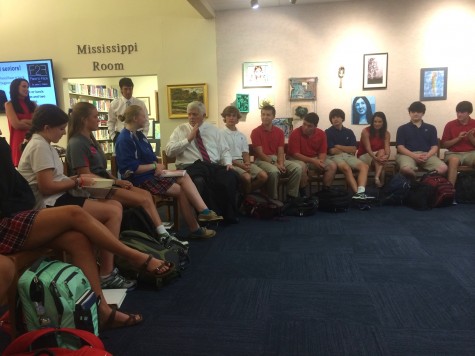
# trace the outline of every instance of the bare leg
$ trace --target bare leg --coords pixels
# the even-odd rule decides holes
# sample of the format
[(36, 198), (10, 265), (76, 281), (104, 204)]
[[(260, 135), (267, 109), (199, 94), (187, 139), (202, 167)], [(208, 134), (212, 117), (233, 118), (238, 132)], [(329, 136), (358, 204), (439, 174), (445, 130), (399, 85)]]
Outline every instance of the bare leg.
[(322, 182), (324, 187), (329, 187), (332, 185), (337, 169), (337, 165), (332, 160), (332, 162), (326, 165), (325, 168), (323, 175)]
[(266, 182), (268, 178), (268, 176), (266, 172), (264, 171), (260, 171), (262, 172), (259, 172), (255, 179), (251, 182), (251, 191), (254, 191), (263, 187)]
[(162, 222), (156, 208), (151, 194), (147, 191), (139, 188), (134, 187), (129, 190), (120, 188), (114, 194), (111, 199), (115, 200), (119, 202), (123, 205), (127, 207), (133, 207), (142, 206), (148, 214), (153, 222), (155, 226), (160, 226)]
[(358, 181), (358, 186), (362, 186), (365, 187), (367, 183), (367, 178), (369, 169), (368, 165), (362, 162), (358, 164), (357, 168), (359, 172), (358, 175), (357, 179)]
[(251, 193), (252, 189), (251, 175), (249, 173), (245, 172), (239, 176), (242, 186), (242, 192), (243, 194), (247, 194)]
[(186, 194), (187, 198), (191, 205), (193, 207), (199, 212), (200, 212), (207, 208), (207, 207), (199, 193), (195, 185), (188, 174), (183, 177), (180, 177), (177, 181), (181, 188), (184, 193)]
[[(381, 183), (381, 176), (384, 166), (384, 165), (380, 163), (375, 160), (373, 160), (373, 161), (375, 168), (375, 180), (380, 181), (380, 185)], [(385, 151), (384, 150), (380, 150), (376, 153), (376, 157), (381, 157), (385, 155)]]
[(448, 179), (454, 186), (457, 178), (457, 172), (460, 161), (458, 157), (452, 155), (448, 158), (447, 162), (448, 166)]
[(344, 174), (348, 185), (355, 194), (357, 190), (357, 184), (355, 179), (353, 175), (353, 172), (350, 166), (345, 162), (342, 162), (337, 165), (340, 172)]
[(0, 256), (0, 280), (2, 281), (0, 284), (0, 302), (13, 281), (15, 269), (14, 264), (11, 259), (5, 256), (1, 255)]
[[(195, 231), (200, 227), (196, 219), (195, 214), (188, 198), (184, 191), (183, 191), (181, 186), (177, 184), (173, 184), (167, 192), (167, 195), (177, 198), (180, 210), (185, 221), (190, 231)], [(204, 208), (198, 211), (203, 211), (206, 207), (206, 204)], [(195, 185), (191, 182), (193, 186)], [(195, 192), (199, 195), (197, 191)]]
[[(85, 201), (83, 208), (99, 221), (103, 223), (116, 239), (119, 239), (120, 228), (122, 217), (122, 207), (119, 202), (112, 200), (103, 200), (97, 201), (89, 199)], [(100, 275), (103, 276), (110, 274), (113, 270), (114, 266), (113, 258), (113, 254), (109, 251), (102, 249), (101, 248), (100, 253), (101, 264), (100, 262)]]

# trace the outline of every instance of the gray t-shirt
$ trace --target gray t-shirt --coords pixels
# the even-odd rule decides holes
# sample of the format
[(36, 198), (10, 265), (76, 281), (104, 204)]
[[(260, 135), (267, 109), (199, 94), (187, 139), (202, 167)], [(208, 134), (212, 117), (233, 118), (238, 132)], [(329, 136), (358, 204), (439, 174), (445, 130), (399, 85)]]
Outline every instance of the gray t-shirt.
[(92, 173), (105, 178), (111, 178), (106, 168), (107, 166), (107, 161), (104, 153), (99, 144), (95, 144), (91, 139), (81, 134), (77, 134), (70, 138), (68, 142), (66, 157), (70, 172), (69, 173), (73, 175), (77, 174), (77, 169), (83, 167), (89, 167), (89, 169)]

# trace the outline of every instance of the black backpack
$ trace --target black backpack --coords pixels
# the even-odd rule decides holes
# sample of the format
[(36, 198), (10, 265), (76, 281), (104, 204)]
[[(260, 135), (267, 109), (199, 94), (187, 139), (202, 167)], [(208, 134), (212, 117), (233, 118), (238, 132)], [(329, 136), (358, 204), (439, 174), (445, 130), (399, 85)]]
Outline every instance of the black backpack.
[(245, 196), (245, 197), (241, 206), (241, 213), (244, 215), (261, 219), (271, 219), (282, 215), (282, 210), (284, 205), (281, 201), (270, 198), (262, 194), (257, 193), (253, 193)]
[(411, 183), (410, 180), (400, 173), (396, 173), (384, 188), (384, 197), (381, 201), (383, 205), (403, 205), (409, 191), (411, 187)]
[(414, 182), (409, 189), (406, 194), (403, 203), (407, 206), (412, 208), (416, 210), (427, 210), (431, 209), (434, 205), (435, 201), (435, 189), (433, 186), (419, 182)]
[(328, 188), (325, 188), (319, 192), (314, 195), (318, 198), (318, 209), (322, 211), (331, 212), (344, 212), (348, 211), (351, 203), (352, 195), (345, 189), (340, 188), (336, 187), (332, 187)]
[(475, 204), (475, 172), (460, 172), (457, 177), (455, 185), (455, 199), (457, 203), (468, 204)]
[(314, 196), (309, 197), (299, 197), (291, 200), (285, 204), (282, 210), (283, 215), (303, 217), (304, 216), (311, 216), (315, 214), (318, 208), (318, 199)]

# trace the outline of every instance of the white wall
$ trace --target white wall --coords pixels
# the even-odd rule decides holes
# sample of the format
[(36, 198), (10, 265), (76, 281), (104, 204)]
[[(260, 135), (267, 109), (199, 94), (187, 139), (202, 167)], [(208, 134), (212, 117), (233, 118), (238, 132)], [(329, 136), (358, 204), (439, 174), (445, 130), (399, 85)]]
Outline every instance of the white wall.
[[(240, 130), (249, 135), (251, 130), (261, 123), (256, 99), (260, 95), (274, 95), (278, 117), (293, 117), (290, 107), (288, 81), (290, 77), (318, 77), (316, 108), (322, 129), (329, 127), (328, 113), (333, 108), (338, 107), (344, 110), (348, 116), (344, 125), (353, 129), (358, 139), (363, 126), (351, 125), (351, 99), (362, 94), (376, 96), (376, 109), (385, 112), (388, 118), (390, 131), (394, 140), (397, 127), (408, 120), (407, 109), (410, 103), (419, 99), (420, 69), (428, 67), (448, 67), (448, 98), (443, 101), (426, 101), (427, 111), (425, 120), (436, 125), (440, 136), (446, 121), (455, 118), (455, 106), (459, 101), (468, 100), (475, 102), (474, 92), (475, 72), (473, 68), (475, 28), (475, 2), (471, 0), (436, 1), (432, 0), (365, 0), (340, 3), (278, 7), (219, 12), (216, 19), (218, 71), (219, 84), (218, 97), (219, 111), (234, 101), (236, 93), (249, 93), (251, 101), (250, 113), (239, 124)], [(387, 90), (362, 90), (363, 66), (363, 54), (387, 52), (389, 57)], [(268, 89), (242, 89), (242, 62), (273, 61), (275, 77), (273, 87)], [(338, 69), (341, 65), (347, 69), (343, 81), (343, 88), (339, 88)]]

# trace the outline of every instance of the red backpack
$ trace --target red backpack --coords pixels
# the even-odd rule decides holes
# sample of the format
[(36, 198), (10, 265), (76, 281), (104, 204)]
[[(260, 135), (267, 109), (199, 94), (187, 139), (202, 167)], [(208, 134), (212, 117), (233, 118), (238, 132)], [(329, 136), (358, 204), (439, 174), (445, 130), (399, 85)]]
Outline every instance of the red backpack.
[(439, 174), (435, 171), (428, 173), (421, 177), (421, 183), (427, 185), (431, 186), (435, 188), (435, 197), (434, 202), (432, 207), (443, 207), (452, 205), (454, 201), (455, 195), (455, 189), (452, 183), (451, 183), (444, 177)]

